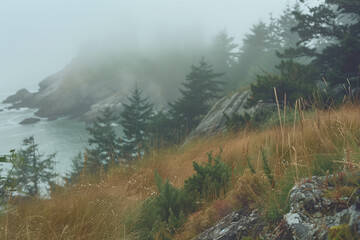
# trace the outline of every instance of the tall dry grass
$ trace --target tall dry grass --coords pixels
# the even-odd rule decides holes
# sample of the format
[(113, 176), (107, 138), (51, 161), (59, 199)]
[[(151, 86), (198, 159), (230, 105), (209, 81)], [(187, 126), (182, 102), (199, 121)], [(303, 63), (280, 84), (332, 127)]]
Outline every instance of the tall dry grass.
[[(290, 184), (299, 182), (301, 178), (312, 176), (316, 171), (321, 172), (333, 165), (348, 166), (358, 164), (360, 151), (360, 109), (358, 105), (346, 104), (339, 109), (315, 110), (306, 113), (300, 103), (292, 110), (279, 110), (278, 114), (281, 119), (281, 124), (271, 125), (264, 131), (245, 129), (239, 133), (223, 134), (209, 138), (199, 138), (181, 147), (150, 152), (149, 156), (128, 167), (117, 167), (98, 179), (83, 177), (79, 184), (53, 193), (50, 199), (31, 199), (25, 200), (13, 199), (9, 202), (16, 202), (8, 212), (0, 217), (0, 239), (137, 239), (137, 235), (127, 223), (139, 217), (141, 201), (157, 192), (154, 179), (155, 169), (164, 179), (168, 179), (177, 187), (182, 186), (185, 180), (193, 174), (192, 162), (206, 162), (208, 151), (218, 152), (219, 148), (223, 149), (222, 160), (231, 166), (233, 173), (232, 185), (234, 189), (223, 199), (216, 203), (208, 203), (197, 213), (192, 214), (182, 230), (183, 234), (178, 234), (178, 239), (187, 239), (212, 224), (228, 211), (230, 205), (240, 207), (244, 204), (255, 204), (263, 199), (265, 194), (275, 204), (266, 206), (261, 210), (270, 214), (273, 207), (281, 212), (283, 205), (278, 196), (287, 196), (288, 191), (281, 188), (285, 178)], [(277, 185), (273, 186), (264, 184), (266, 190), (254, 188), (264, 182), (264, 177), (261, 149), (265, 150), (271, 172)], [(244, 195), (249, 195), (249, 202), (236, 205), (234, 201)], [(247, 157), (256, 172), (255, 176), (248, 173)], [(283, 194), (270, 195), (273, 188)], [(290, 111), (292, 115), (289, 121)]]

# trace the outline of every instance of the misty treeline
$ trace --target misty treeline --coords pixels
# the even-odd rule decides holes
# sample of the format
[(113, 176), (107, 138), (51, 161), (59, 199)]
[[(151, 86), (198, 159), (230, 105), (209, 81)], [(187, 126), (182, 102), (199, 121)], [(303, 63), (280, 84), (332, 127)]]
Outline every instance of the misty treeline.
[[(90, 125), (86, 129), (90, 136), (88, 140), (89, 146), (86, 150), (84, 156), (78, 154), (73, 160), (73, 170), (67, 178), (71, 181), (80, 175), (86, 173), (95, 174), (101, 171), (106, 171), (109, 167), (123, 163), (126, 164), (139, 159), (143, 156), (151, 149), (155, 149), (165, 147), (182, 142), (186, 136), (188, 132), (195, 128), (204, 114), (208, 111), (210, 106), (208, 102), (221, 96), (222, 86), (223, 82), (218, 79), (224, 75), (221, 73), (215, 73), (210, 65), (202, 58), (198, 64), (192, 66), (189, 74), (188, 74), (181, 90), (181, 97), (177, 100), (169, 103), (170, 110), (166, 112), (160, 111), (154, 111), (152, 103), (150, 104), (147, 97), (143, 96), (143, 91), (137, 86), (131, 91), (131, 95), (127, 97), (127, 103), (124, 103), (124, 109), (118, 117), (109, 107), (105, 108), (101, 115)], [(120, 129), (123, 132), (122, 137), (116, 136)]]

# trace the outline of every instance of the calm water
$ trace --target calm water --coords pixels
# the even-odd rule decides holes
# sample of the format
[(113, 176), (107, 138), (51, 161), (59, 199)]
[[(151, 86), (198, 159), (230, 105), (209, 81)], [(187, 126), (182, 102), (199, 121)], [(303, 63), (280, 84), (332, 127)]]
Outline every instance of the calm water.
[[(14, 149), (18, 150), (21, 146), (21, 142), (25, 137), (34, 136), (35, 140), (39, 145), (40, 153), (49, 154), (56, 152), (57, 154), (55, 160), (56, 161), (55, 172), (65, 175), (67, 171), (71, 170), (71, 158), (75, 156), (79, 151), (83, 151), (87, 141), (87, 134), (85, 130), (85, 123), (67, 119), (60, 119), (53, 121), (47, 121), (42, 118), (42, 121), (34, 124), (26, 125), (21, 125), (18, 123), (26, 118), (33, 117), (33, 113), (37, 110), (29, 109), (9, 110), (5, 109), (7, 105), (0, 104), (0, 155), (8, 154), (10, 149)], [(0, 94), (0, 101), (1, 103), (9, 94)]]

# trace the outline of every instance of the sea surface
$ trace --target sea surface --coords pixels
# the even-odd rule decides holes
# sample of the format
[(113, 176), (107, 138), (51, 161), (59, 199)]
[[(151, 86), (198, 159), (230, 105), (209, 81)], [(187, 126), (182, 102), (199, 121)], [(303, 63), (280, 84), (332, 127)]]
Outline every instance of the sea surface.
[(71, 170), (72, 161), (71, 160), (79, 151), (84, 152), (84, 149), (87, 145), (87, 140), (88, 136), (85, 127), (85, 123), (65, 118), (49, 121), (45, 119), (41, 119), (41, 121), (34, 124), (24, 125), (20, 125), (19, 122), (30, 117), (34, 117), (35, 109), (22, 108), (17, 110), (13, 109), (9, 110), (7, 105), (1, 103), (8, 96), (12, 93), (0, 93), (0, 156), (8, 154), (11, 149), (17, 150), (21, 148), (21, 142), (25, 137), (34, 136), (35, 141), (39, 146), (39, 152), (46, 155), (56, 153), (55, 161), (56, 162), (54, 171), (63, 176), (69, 171)]

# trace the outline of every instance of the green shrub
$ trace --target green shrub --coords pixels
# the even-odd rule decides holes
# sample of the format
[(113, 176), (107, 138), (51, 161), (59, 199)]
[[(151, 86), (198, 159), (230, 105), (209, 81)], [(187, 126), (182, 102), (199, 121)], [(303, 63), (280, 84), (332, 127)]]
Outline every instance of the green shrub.
[(139, 220), (135, 224), (136, 226), (134, 230), (139, 234), (139, 239), (172, 239), (172, 237), (183, 224), (186, 219), (186, 214), (188, 214), (192, 205), (191, 199), (185, 195), (183, 189), (176, 188), (167, 180), (164, 182), (160, 176), (155, 171), (155, 178), (159, 193), (155, 198), (149, 198), (142, 203)]
[(275, 186), (275, 182), (273, 174), (271, 172), (270, 168), (268, 164), (268, 160), (267, 159), (265, 150), (261, 148), (261, 150), (263, 166), (264, 171), (270, 182), (273, 188)]
[(352, 240), (358, 239), (358, 237), (356, 231), (346, 224), (342, 225), (334, 226), (330, 227), (329, 232), (328, 239), (331, 240), (339, 240), (343, 239)]
[(237, 132), (238, 131), (241, 129), (246, 127), (246, 124), (250, 121), (251, 117), (246, 111), (244, 114), (239, 114), (235, 112), (230, 115), (232, 116), (227, 115), (224, 111), (223, 113), (224, 117), (225, 117), (225, 121), (226, 129), (229, 131)]
[(220, 197), (225, 194), (229, 190), (229, 186), (231, 173), (230, 168), (223, 162), (221, 162), (221, 154), (222, 150), (220, 150), (219, 154), (215, 157), (212, 156), (212, 152), (208, 152), (208, 162), (203, 165), (193, 162), (193, 166), (196, 173), (191, 177), (185, 181), (184, 188), (188, 195), (189, 195), (196, 199), (204, 199), (210, 201)]
[(208, 161), (204, 166), (200, 165), (195, 162), (193, 163), (196, 174), (185, 181), (184, 188), (176, 188), (168, 180), (164, 181), (155, 171), (155, 177), (156, 183), (159, 193), (156, 197), (151, 197), (144, 201), (140, 209), (140, 215), (137, 222), (128, 224), (129, 226), (136, 225), (131, 231), (136, 232), (140, 239), (171, 239), (174, 235), (182, 226), (186, 220), (187, 215), (196, 210), (196, 201), (201, 199), (212, 200), (217, 198), (226, 193), (229, 189), (229, 185), (231, 173), (230, 168), (223, 162), (221, 162), (221, 149), (217, 157), (213, 157), (211, 151), (208, 155)]

